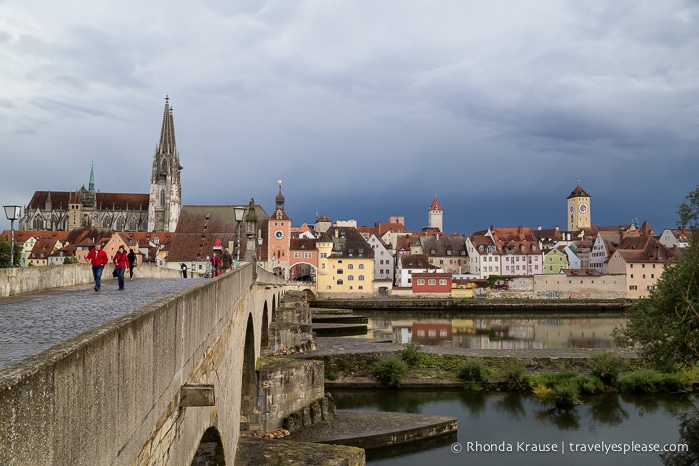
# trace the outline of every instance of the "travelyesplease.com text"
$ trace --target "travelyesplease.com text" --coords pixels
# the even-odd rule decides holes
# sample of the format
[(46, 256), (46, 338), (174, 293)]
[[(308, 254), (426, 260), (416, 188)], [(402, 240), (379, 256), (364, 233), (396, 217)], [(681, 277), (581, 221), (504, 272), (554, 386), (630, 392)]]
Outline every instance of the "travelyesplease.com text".
[(587, 443), (566, 442), (564, 441), (553, 443), (508, 442), (504, 441), (493, 443), (474, 441), (469, 441), (464, 443), (455, 443), (450, 447), (453, 453), (500, 453), (506, 452), (525, 453), (551, 453), (566, 454), (591, 453), (614, 454), (678, 452), (688, 451), (688, 444), (665, 444), (636, 442), (624, 443), (593, 442)]

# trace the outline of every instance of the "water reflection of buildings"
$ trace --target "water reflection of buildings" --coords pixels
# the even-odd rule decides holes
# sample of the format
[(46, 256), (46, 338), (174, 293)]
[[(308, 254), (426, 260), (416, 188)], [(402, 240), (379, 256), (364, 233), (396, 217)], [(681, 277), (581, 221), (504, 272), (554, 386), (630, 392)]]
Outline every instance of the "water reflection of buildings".
[(552, 318), (515, 319), (505, 318), (443, 319), (416, 319), (412, 316), (406, 319), (394, 319), (382, 317), (369, 317), (369, 331), (365, 338), (389, 340), (402, 344), (413, 342), (425, 345), (477, 349), (544, 349), (567, 348), (609, 348), (614, 347), (612, 332), (614, 328), (626, 324), (626, 318), (580, 318), (572, 319), (560, 317)]

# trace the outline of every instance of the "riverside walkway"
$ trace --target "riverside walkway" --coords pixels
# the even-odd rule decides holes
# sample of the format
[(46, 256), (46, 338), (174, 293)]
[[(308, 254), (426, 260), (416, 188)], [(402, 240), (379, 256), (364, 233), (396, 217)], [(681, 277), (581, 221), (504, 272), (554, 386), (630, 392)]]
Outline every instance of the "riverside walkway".
[(135, 279), (126, 281), (126, 291), (117, 291), (116, 281), (104, 282), (100, 292), (95, 292), (92, 284), (54, 289), (6, 298), (0, 298), (0, 371), (65, 340), (168, 296), (198, 284), (206, 279), (201, 278), (185, 279), (170, 278), (166, 279)]

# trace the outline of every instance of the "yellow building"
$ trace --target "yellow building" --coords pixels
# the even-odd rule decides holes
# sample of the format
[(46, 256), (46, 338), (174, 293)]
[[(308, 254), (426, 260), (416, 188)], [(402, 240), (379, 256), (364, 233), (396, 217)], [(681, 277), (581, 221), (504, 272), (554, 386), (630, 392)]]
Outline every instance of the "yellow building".
[(373, 296), (374, 256), (374, 250), (355, 227), (331, 227), (316, 240), (316, 246), (318, 250), (318, 261), (317, 288), (319, 296), (332, 297), (344, 297), (353, 298)]
[(477, 286), (474, 282), (462, 280), (453, 280), (452, 283), (451, 298), (475, 298), (476, 294), (476, 290)]
[(677, 249), (670, 249), (664, 246), (654, 236), (643, 236), (639, 238), (626, 238), (609, 259), (607, 269), (609, 274), (626, 274), (627, 297), (632, 299), (646, 297), (651, 293), (664, 270), (665, 264), (677, 261)]

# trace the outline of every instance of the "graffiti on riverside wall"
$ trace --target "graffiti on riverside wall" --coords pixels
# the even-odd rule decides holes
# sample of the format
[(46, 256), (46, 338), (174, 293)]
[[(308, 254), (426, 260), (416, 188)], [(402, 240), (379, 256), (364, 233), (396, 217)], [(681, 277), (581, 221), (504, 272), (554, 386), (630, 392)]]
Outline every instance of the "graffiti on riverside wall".
[[(551, 299), (564, 299), (564, 293), (559, 290), (549, 290), (547, 291), (540, 291), (536, 292), (537, 297)], [(586, 299), (591, 297), (590, 292), (581, 291), (573, 291), (565, 294), (568, 299)]]
[(551, 298), (558, 299), (563, 297), (563, 293), (561, 291), (557, 290), (551, 290), (549, 291), (539, 291), (536, 293), (538, 297), (547, 298)]

